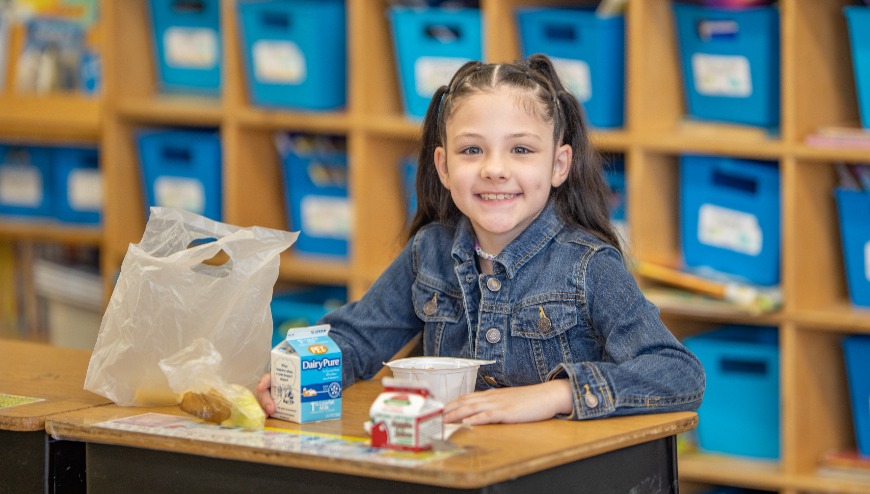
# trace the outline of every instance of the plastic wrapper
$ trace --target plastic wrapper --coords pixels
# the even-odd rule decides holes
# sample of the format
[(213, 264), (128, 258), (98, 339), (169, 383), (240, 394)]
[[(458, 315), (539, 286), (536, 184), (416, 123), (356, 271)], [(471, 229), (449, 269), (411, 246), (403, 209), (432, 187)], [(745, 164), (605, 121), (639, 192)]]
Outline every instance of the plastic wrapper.
[(187, 347), (175, 354), (160, 361), (159, 366), (166, 376), (169, 386), (177, 396), (180, 407), (186, 412), (208, 422), (230, 426), (260, 428), (264, 427), (266, 416), (251, 390), (237, 384), (226, 383), (219, 375), (222, 359), (213, 345), (207, 340), (199, 337)]
[(176, 404), (177, 398), (158, 362), (189, 348), (199, 337), (209, 342), (220, 359), (213, 374), (224, 382), (253, 389), (267, 368), (271, 347), (272, 323), (269, 305), (278, 273), (280, 254), (294, 242), (298, 234), (259, 227), (242, 228), (218, 222), (183, 210), (153, 207), (140, 243), (130, 245), (122, 263), (120, 274), (103, 318), (85, 380), (85, 389), (106, 397), (121, 406), (155, 406)]

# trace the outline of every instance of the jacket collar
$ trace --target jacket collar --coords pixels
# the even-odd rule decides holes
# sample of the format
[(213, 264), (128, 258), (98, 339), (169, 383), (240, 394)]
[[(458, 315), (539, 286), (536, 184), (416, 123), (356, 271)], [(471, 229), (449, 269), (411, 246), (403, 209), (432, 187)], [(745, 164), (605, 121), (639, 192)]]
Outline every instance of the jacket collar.
[[(516, 272), (530, 259), (548, 244), (564, 226), (552, 201), (550, 200), (538, 217), (515, 239), (503, 249), (493, 261), (496, 274), (499, 265), (503, 268), (508, 278), (513, 278)], [(475, 255), (474, 250), (475, 236), (468, 217), (463, 217), (456, 227), (451, 254), (458, 262), (462, 263), (474, 260)]]

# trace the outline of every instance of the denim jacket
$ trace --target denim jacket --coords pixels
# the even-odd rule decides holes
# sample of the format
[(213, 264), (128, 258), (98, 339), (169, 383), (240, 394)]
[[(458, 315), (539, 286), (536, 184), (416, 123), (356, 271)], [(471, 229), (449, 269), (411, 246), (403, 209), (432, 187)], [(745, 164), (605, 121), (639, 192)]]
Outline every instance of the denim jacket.
[(660, 319), (658, 309), (644, 297), (617, 250), (584, 231), (566, 227), (550, 203), (534, 222), (493, 260), (494, 275), (481, 275), (474, 253), (474, 234), (466, 218), (453, 229), (434, 223), (421, 228), (394, 261), (358, 302), (353, 302), (327, 315), (321, 322), (332, 325), (330, 335), (343, 351), (345, 387), (357, 380), (370, 378), (411, 338), (422, 330), (424, 355), (496, 360), (494, 364), (481, 366), (476, 388), (530, 385), (558, 378), (569, 378), (573, 391), (573, 419), (698, 409), (705, 387), (705, 373), (698, 359), (671, 334)]

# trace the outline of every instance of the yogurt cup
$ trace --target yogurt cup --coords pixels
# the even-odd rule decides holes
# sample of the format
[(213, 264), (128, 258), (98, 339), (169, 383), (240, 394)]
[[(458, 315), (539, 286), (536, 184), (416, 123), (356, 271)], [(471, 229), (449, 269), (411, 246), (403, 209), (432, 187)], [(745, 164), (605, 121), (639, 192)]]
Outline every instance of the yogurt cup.
[(483, 360), (446, 357), (409, 357), (388, 362), (383, 365), (389, 367), (395, 378), (425, 383), (435, 399), (445, 404), (464, 394), (470, 393), (474, 391), (477, 378), (477, 373), (480, 366), (495, 363), (495, 360)]

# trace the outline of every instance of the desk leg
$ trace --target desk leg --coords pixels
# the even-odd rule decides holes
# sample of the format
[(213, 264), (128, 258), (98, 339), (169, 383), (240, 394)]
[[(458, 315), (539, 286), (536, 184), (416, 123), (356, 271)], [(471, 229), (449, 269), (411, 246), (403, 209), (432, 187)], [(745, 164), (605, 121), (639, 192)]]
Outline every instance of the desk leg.
[(43, 431), (31, 431), (25, 432), (0, 430), (0, 460), (0, 492), (43, 492), (47, 489), (45, 479), (47, 463), (47, 434)]
[(472, 490), (460, 490), (269, 465), (183, 454), (110, 445), (87, 444), (88, 493), (139, 492), (146, 486), (149, 493), (204, 492), (212, 494), (224, 492), (283, 492), (303, 486), (305, 494), (334, 494), (339, 492), (442, 493), (476, 492), (481, 493), (525, 493), (534, 492), (575, 493), (632, 492), (655, 493), (678, 493), (675, 438), (669, 437), (633, 446), (496, 485)]
[(85, 447), (84, 443), (51, 439), (44, 431), (0, 431), (0, 493), (17, 493), (22, 492), (35, 493), (42, 492), (52, 494), (74, 494), (86, 492), (85, 455)]

